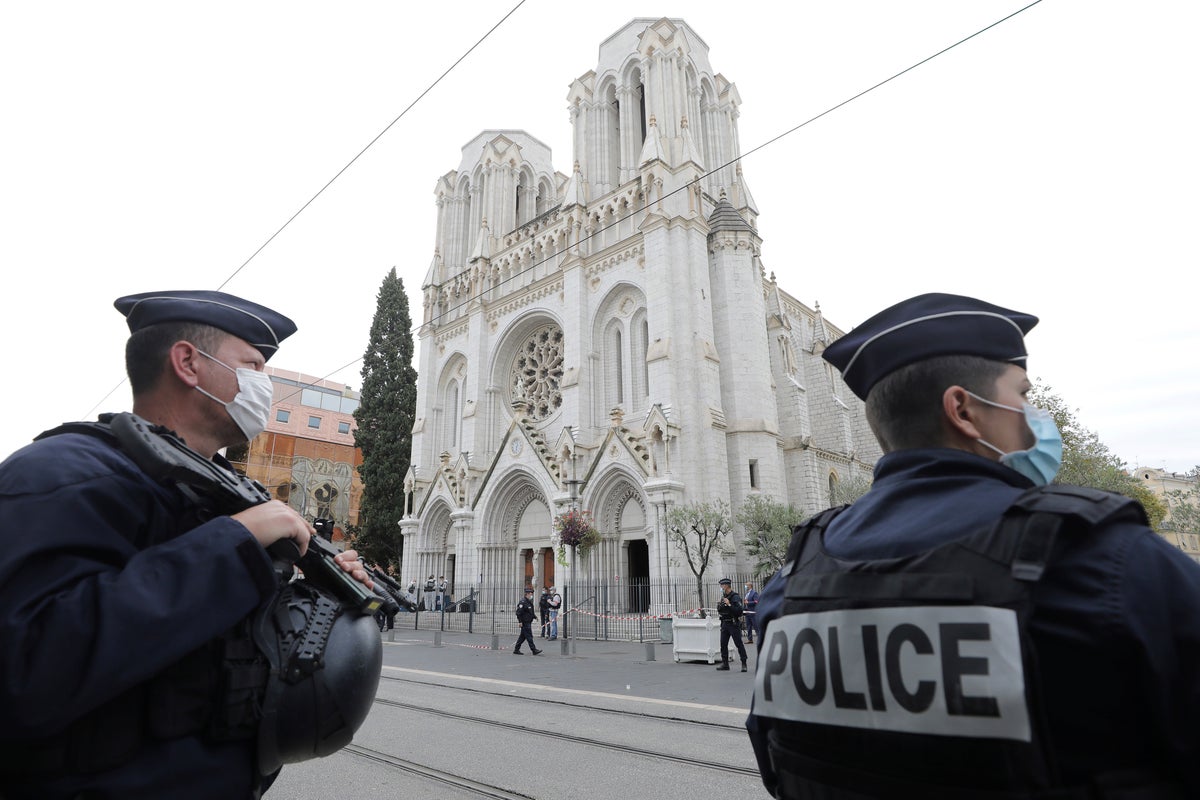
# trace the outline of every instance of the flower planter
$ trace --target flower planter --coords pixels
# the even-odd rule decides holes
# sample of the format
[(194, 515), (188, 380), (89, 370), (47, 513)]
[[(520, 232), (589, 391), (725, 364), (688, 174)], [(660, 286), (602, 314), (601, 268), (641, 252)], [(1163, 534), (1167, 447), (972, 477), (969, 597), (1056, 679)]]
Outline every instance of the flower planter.
[(711, 664), (716, 663), (720, 657), (720, 620), (715, 614), (705, 618), (674, 618), (672, 624), (673, 646), (673, 657), (675, 662), (690, 660), (704, 660)]

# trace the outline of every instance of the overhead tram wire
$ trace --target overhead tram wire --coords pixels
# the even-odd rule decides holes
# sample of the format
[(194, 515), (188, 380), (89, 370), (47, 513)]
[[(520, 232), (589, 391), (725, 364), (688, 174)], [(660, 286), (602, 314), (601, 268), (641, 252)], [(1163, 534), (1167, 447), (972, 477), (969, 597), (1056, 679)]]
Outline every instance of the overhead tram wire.
[[(904, 69), (793, 127), (756, 146), (739, 156), (707, 172), (695, 179), (663, 195), (658, 201), (690, 188), (712, 174), (735, 164), (772, 144), (904, 75), (1039, 4), (1043, 0), (1034, 0), (1026, 5)], [(559, 255), (563, 251), (557, 251), (501, 281), (497, 285), (502, 285), (531, 271)], [(638, 212), (631, 212), (581, 238), (576, 244), (581, 244), (628, 219)], [(480, 293), (475, 294), (435, 316), (432, 321), (436, 322), (481, 297)], [(361, 361), (363, 357), (359, 357), (328, 373), (323, 380)], [(422, 326), (417, 324), (408, 332), (415, 335)]]
[[(1036, 5), (1040, 4), (1043, 0), (1034, 0), (1028, 4), (921, 60), (839, 103), (758, 145), (739, 156), (705, 173), (692, 181), (669, 192), (661, 197), (660, 201), (680, 192), (690, 188), (712, 174), (735, 164), (748, 156), (754, 154), (833, 112), (866, 95), (942, 55), (975, 38), (995, 27), (1015, 17)], [(222, 287), (273, 239), (322, 192), (319, 192), (303, 207), (281, 228), (240, 267), (221, 285)], [(631, 212), (596, 230), (580, 239), (576, 244), (581, 244), (628, 219), (636, 212)], [(556, 252), (501, 281), (498, 285), (502, 285), (527, 273), (559, 255), (560, 251)], [(471, 295), (466, 299), (443, 312), (433, 318), (434, 322), (447, 316), (473, 301), (479, 299), (482, 295)], [(359, 357), (328, 373), (323, 380), (349, 367), (363, 359)], [(484, 39), (523, 4), (526, 0), (522, 0), (483, 37)], [(413, 335), (420, 329), (421, 325), (416, 325), (408, 332)], [(471, 49), (464, 54), (463, 58), (483, 41), (482, 37)], [(430, 89), (450, 71), (449, 69), (430, 86)], [(358, 157), (357, 155), (338, 175), (345, 171)], [(89, 415), (99, 406), (99, 402), (85, 417)], [(116, 390), (122, 384), (118, 384), (109, 394)], [(455, 63), (455, 66), (463, 59), (459, 58)], [(417, 100), (430, 90), (428, 88)], [(416, 102), (408, 106), (409, 110)], [(329, 183), (337, 179), (336, 175)], [(380, 137), (378, 135), (371, 144)], [(400, 116), (407, 113), (407, 109)], [(107, 394), (100, 402), (107, 398)], [(387, 128), (381, 133), (386, 132)]]
[(228, 283), (285, 229), (335, 181), (419, 102), (445, 77), (527, 1), (519, 0), (514, 6), (478, 40), (468, 49), (376, 136), (275, 232), (239, 267), (219, 286), (218, 291)]
[[(1034, 0), (1027, 5), (986, 26), (843, 101), (762, 143), (733, 159), (705, 173), (693, 180), (661, 196), (657, 202), (689, 189), (710, 175), (735, 164), (774, 143), (915, 69), (1016, 16), (1043, 1)], [(520, 277), (559, 255), (564, 251), (555, 251), (554, 253), (509, 276), (497, 284), (499, 286)], [(633, 216), (638, 211), (633, 211), (579, 239), (576, 245), (581, 244), (616, 226)], [(475, 300), (480, 299), (480, 294), (470, 296), (433, 318), (434, 322), (443, 317), (447, 316)], [(410, 333), (416, 333), (421, 326), (414, 326)]]
[[(395, 118), (386, 126), (297, 211), (216, 288), (219, 292), (280, 234), (369, 149), (450, 73), (524, 4), (527, 0), (519, 0), (511, 9), (442, 73)], [(115, 392), (127, 382), (123, 378), (86, 412), (82, 419), (89, 419), (96, 410)], [(356, 363), (357, 359), (329, 374), (331, 375)]]

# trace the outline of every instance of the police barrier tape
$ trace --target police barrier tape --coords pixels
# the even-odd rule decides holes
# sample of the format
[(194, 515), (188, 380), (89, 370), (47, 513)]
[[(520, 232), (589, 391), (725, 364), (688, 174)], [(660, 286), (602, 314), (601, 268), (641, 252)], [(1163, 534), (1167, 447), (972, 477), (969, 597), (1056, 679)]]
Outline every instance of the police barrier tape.
[[(568, 613), (574, 612), (597, 618), (617, 620), (630, 620), (647, 619), (656, 620), (681, 617), (685, 615), (696, 613), (704, 610), (712, 613), (708, 616), (717, 616), (714, 609), (704, 609), (697, 608), (657, 615), (635, 615), (629, 616), (605, 614), (592, 612), (582, 609), (569, 609), (560, 613), (560, 618)], [(756, 611), (745, 611), (744, 616), (755, 615)]]

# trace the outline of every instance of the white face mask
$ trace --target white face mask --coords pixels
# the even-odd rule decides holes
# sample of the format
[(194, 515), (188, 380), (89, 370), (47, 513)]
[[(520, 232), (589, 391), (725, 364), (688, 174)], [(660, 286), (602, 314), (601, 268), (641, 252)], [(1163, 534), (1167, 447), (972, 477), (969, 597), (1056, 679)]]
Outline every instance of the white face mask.
[(247, 368), (235, 369), (205, 352), (197, 349), (200, 354), (236, 374), (239, 390), (231, 402), (226, 403), (200, 387), (196, 387), (201, 393), (224, 406), (232, 419), (243, 433), (249, 442), (266, 429), (269, 420), (273, 391), (271, 379), (266, 373)]

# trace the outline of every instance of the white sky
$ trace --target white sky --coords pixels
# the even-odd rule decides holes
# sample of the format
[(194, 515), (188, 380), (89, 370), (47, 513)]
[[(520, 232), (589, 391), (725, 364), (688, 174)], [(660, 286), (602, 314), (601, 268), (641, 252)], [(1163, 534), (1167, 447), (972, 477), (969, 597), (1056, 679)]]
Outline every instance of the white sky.
[[(1200, 324), (1197, 320), (1198, 100), (1200, 5), (1192, 0), (1044, 0), (1018, 16), (744, 159), (743, 171), (759, 207), (764, 263), (786, 290), (846, 330), (895, 300), (926, 291), (962, 292), (1043, 317), (1029, 338), (1031, 376), (1043, 378), (1128, 463), (1185, 471), (1200, 462)], [(118, 295), (158, 289), (217, 288), (337, 172), (517, 2), (137, 2), (5, 2), (0, 12), (0, 264), (6, 288), (0, 330), (9, 389), (3, 393), (0, 458), (57, 423), (131, 404), (123, 375), (124, 320), (110, 305)], [(224, 288), (275, 307), (300, 324), (272, 364), (361, 386), (359, 371), (380, 282), (393, 265), (404, 280), (414, 321), (421, 320), (420, 286), (434, 248), (434, 182), (459, 164), (461, 146), (485, 128), (521, 128), (550, 145), (557, 171), (570, 173), (572, 158), (566, 96), (570, 81), (596, 66), (599, 43), (635, 17), (683, 17), (709, 45), (711, 65), (739, 87), (744, 153), (1024, 6), (1022, 0), (609, 1), (528, 0)]]

